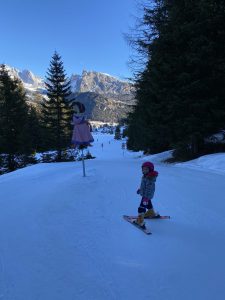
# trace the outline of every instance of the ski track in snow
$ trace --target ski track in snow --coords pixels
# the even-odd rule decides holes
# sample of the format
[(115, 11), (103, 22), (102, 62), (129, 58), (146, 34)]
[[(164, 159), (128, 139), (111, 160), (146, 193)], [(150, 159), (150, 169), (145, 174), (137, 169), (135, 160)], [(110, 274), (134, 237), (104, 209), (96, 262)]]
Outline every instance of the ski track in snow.
[[(224, 218), (225, 213), (224, 194), (224, 175), (215, 173), (162, 164), (155, 164), (159, 173), (153, 205), (162, 214), (172, 215), (170, 220), (147, 220), (146, 224), (154, 234), (147, 236), (122, 219), (123, 214), (136, 214), (140, 199), (136, 192), (141, 180), (141, 166), (143, 159), (137, 158), (137, 154), (125, 151), (124, 156), (121, 147), (121, 141), (113, 141), (113, 136), (101, 135), (92, 150), (97, 159), (86, 161), (87, 177), (82, 177), (82, 167), (80, 162), (72, 163), (48, 164), (35, 165), (0, 177), (0, 300), (87, 300), (121, 300), (126, 299), (181, 300), (221, 300), (225, 298), (224, 286), (225, 266), (224, 255), (225, 251)], [(100, 146), (104, 142), (103, 150)]]

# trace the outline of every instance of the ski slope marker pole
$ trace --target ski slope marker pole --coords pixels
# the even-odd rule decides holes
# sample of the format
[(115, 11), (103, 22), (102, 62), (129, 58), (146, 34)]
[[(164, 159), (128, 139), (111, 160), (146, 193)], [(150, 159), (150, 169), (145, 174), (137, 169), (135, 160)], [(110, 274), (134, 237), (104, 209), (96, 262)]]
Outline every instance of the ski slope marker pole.
[(82, 150), (82, 158), (83, 172), (83, 177), (86, 177), (85, 166), (84, 158), (83, 149)]

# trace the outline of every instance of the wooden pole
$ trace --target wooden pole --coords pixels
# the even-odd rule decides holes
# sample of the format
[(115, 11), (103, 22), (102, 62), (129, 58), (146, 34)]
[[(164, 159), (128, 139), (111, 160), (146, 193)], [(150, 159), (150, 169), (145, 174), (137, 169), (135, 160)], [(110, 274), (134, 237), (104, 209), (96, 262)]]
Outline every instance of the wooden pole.
[(83, 149), (82, 150), (82, 158), (83, 172), (83, 177), (86, 177), (85, 166), (84, 158)]

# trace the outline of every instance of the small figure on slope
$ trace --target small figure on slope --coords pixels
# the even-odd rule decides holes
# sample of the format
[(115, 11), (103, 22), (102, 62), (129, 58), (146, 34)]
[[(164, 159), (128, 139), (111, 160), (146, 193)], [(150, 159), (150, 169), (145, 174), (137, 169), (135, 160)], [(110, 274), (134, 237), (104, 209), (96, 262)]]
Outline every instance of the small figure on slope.
[[(140, 188), (136, 192), (142, 196), (141, 202), (138, 208), (138, 217), (136, 221), (135, 222), (143, 228), (145, 228), (145, 225), (144, 218), (150, 218), (160, 216), (154, 211), (153, 206), (151, 201), (154, 195), (155, 189), (155, 184), (158, 174), (158, 172), (154, 170), (154, 166), (153, 163), (149, 162), (144, 162), (142, 165), (142, 172), (143, 174)], [(147, 213), (146, 211), (147, 208)]]

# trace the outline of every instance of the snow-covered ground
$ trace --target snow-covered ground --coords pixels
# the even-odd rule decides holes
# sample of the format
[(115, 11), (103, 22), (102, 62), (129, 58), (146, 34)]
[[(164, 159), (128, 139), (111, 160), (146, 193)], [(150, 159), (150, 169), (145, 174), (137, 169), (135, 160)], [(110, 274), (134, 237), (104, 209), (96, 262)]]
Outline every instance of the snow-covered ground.
[[(138, 300), (221, 300), (225, 299), (224, 279), (225, 275), (225, 200), (225, 154), (210, 155), (191, 162), (171, 165), (159, 162), (170, 153), (165, 153), (148, 157), (122, 150), (122, 141), (115, 141), (111, 135), (96, 135), (94, 146), (89, 150), (97, 159), (85, 161), (87, 177), (82, 176), (82, 162), (43, 164), (36, 165), (0, 176), (0, 299), (9, 300)], [(161, 214), (171, 214), (171, 220), (150, 220), (146, 221), (153, 234), (148, 236), (122, 219), (123, 214), (136, 214), (140, 198), (136, 193), (141, 177), (141, 164), (148, 159), (154, 161), (155, 167), (159, 173), (153, 204)]]

